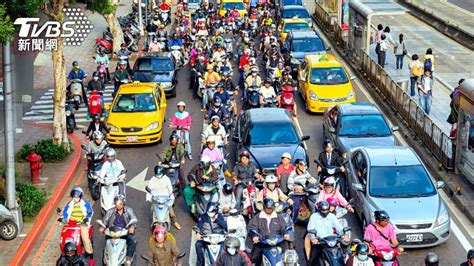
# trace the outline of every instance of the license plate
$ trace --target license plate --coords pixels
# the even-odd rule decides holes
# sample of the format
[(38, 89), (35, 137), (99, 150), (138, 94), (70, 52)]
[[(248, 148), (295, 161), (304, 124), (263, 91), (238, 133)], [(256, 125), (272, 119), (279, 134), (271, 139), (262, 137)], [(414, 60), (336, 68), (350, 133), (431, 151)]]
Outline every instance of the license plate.
[(406, 235), (406, 242), (422, 242), (423, 240), (423, 234), (408, 234), (410, 235)]
[(127, 136), (126, 139), (127, 142), (136, 142), (138, 140), (137, 136)]

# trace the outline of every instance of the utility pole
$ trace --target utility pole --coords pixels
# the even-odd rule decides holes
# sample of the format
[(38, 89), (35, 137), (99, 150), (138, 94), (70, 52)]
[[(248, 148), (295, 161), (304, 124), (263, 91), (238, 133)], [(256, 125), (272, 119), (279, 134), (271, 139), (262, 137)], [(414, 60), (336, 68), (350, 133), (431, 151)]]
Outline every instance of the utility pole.
[(15, 175), (14, 148), (14, 133), (13, 110), (13, 96), (12, 81), (11, 58), (11, 49), (10, 42), (5, 42), (3, 45), (3, 55), (4, 85), (3, 91), (4, 95), (4, 99), (5, 143), (6, 171), (5, 178), (6, 176), (6, 199), (7, 207), (12, 213), (16, 219), (16, 222), (20, 231), (23, 229), (23, 222), (20, 208), (16, 200)]
[(139, 21), (139, 25), (140, 35), (143, 36), (144, 36), (143, 18), (142, 13), (142, 2), (143, 2), (142, 0), (138, 0), (138, 11)]

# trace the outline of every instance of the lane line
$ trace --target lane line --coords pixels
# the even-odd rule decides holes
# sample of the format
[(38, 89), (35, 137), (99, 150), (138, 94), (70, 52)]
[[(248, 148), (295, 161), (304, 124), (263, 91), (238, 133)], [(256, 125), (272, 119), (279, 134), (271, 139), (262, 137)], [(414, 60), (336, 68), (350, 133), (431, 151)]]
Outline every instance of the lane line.
[(191, 239), (189, 253), (189, 262), (188, 260), (189, 265), (196, 265), (197, 261), (196, 253), (195, 248), (195, 244), (197, 240), (196, 237), (196, 233), (193, 231), (191, 231)]

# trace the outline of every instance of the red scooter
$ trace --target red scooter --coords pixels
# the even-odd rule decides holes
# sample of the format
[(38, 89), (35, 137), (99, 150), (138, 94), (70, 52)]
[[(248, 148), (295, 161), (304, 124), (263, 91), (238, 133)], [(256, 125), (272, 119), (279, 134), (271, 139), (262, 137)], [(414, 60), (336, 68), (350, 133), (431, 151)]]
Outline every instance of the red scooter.
[(89, 103), (88, 110), (88, 115), (87, 113), (88, 118), (92, 117), (96, 114), (99, 114), (101, 118), (102, 117), (107, 117), (107, 113), (105, 112), (104, 111), (103, 107), (102, 96), (95, 90), (93, 90), (88, 99)]
[(101, 61), (97, 67), (97, 72), (100, 80), (105, 84), (107, 80), (107, 71), (105, 66), (105, 62)]
[(96, 44), (96, 48), (98, 54), (99, 52), (100, 47), (103, 47), (106, 54), (109, 54), (113, 52), (113, 40), (109, 35), (104, 33), (102, 38), (97, 37), (95, 38)]
[(399, 264), (397, 257), (400, 255), (400, 251), (396, 248), (384, 249), (376, 249), (376, 247), (371, 243), (369, 243), (370, 248), (372, 251), (373, 255), (373, 259), (375, 266), (398, 266)]
[(290, 113), (294, 113), (294, 107), (296, 103), (294, 97), (294, 93), (295, 89), (293, 86), (289, 86), (287, 85), (282, 87), (281, 89), (282, 91), (280, 95), (280, 107), (285, 109), (289, 111)]
[[(82, 243), (82, 241), (80, 231), (80, 225), (76, 224), (76, 221), (72, 220), (67, 221), (63, 221), (61, 218), (57, 220), (62, 223), (63, 227), (61, 232), (61, 236), (60, 249), (62, 254), (65, 255), (63, 251), (64, 249), (64, 245), (68, 242), (72, 242), (76, 245), (78, 254), (84, 254)], [(92, 240), (92, 236), (93, 230), (92, 225), (89, 225), (89, 236)]]

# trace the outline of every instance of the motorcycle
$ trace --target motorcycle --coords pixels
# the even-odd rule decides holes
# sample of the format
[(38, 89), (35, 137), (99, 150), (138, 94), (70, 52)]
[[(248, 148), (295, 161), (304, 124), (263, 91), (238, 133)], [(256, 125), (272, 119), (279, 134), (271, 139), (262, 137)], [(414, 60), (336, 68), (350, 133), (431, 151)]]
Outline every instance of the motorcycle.
[[(333, 165), (327, 167), (322, 164), (319, 160), (315, 159), (314, 161), (317, 165), (321, 167), (322, 170), (319, 174), (320, 180), (320, 184), (324, 184), (324, 180), (328, 177), (334, 177), (335, 181), (336, 181), (336, 185), (335, 189), (339, 189), (342, 195), (347, 198), (348, 194), (347, 193), (347, 188), (344, 175), (339, 166)], [(346, 164), (345, 160), (342, 165)]]
[[(82, 80), (80, 79), (72, 79), (70, 85), (70, 90), (72, 97), (73, 101), (74, 100), (76, 109), (79, 109), (80, 104), (83, 102), (84, 102), (83, 95), (83, 89)], [(84, 76), (87, 77), (87, 76), (88, 75)]]
[(278, 105), (278, 99), (275, 97), (268, 97), (270, 98), (266, 98), (262, 101), (264, 101), (263, 106), (264, 107), (270, 108), (277, 107)]
[(100, 48), (103, 47), (106, 54), (111, 54), (113, 51), (113, 42), (112, 37), (105, 33), (103, 33), (103, 37), (101, 38), (97, 37), (95, 38), (96, 44), (95, 43), (97, 53), (99, 53)]
[(134, 38), (129, 29), (128, 29), (123, 32), (123, 34), (125, 43), (128, 49), (133, 52), (138, 52), (139, 48), (138, 45), (137, 40)]
[(211, 101), (216, 91), (217, 84), (215, 83), (211, 83), (205, 87), (205, 91), (202, 92), (203, 97), (202, 102), (203, 100), (203, 106), (206, 106), (210, 108)]
[[(283, 261), (284, 254), (283, 254), (281, 249), (277, 246), (284, 241), (283, 235), (274, 234), (266, 236), (263, 236), (255, 230), (251, 230), (252, 235), (255, 235), (259, 237), (259, 244), (262, 248), (262, 265), (274, 266), (279, 265), (287, 265), (285, 261)], [(291, 228), (287, 227), (285, 231), (287, 231)]]
[(225, 38), (224, 41), (224, 48), (227, 53), (228, 58), (233, 58), (233, 40), (230, 38)]
[(159, 163), (164, 169), (164, 173), (170, 180), (173, 187), (173, 192), (175, 193), (175, 197), (179, 196), (181, 192), (180, 179), (180, 170), (181, 166), (180, 162), (176, 160), (172, 160), (168, 161), (167, 160), (163, 161), (162, 160), (159, 154), (156, 154), (159, 159)]
[(101, 208), (104, 215), (109, 209), (110, 209), (114, 207), (114, 199), (119, 193), (119, 184), (125, 182), (123, 181), (118, 181), (119, 177), (124, 176), (127, 171), (125, 170), (124, 170), (119, 173), (117, 177), (110, 177), (106, 175), (102, 180), (101, 178), (97, 179), (100, 185), (100, 198)]
[(104, 233), (107, 237), (106, 243), (103, 256), (103, 263), (106, 265), (121, 265), (125, 264), (126, 257), (127, 243), (126, 238), (128, 234), (128, 228), (133, 225), (137, 223), (137, 219), (132, 219), (126, 226), (125, 228), (114, 226), (107, 228), (106, 225), (100, 220), (95, 221), (102, 227), (106, 229)]
[(158, 37), (158, 42), (162, 50), (163, 52), (163, 50), (167, 50), (167, 38), (163, 36), (159, 36), (161, 37)]
[[(255, 215), (259, 212), (256, 205), (257, 203), (257, 194), (259, 190), (263, 188), (263, 183), (262, 181), (254, 180), (246, 180), (246, 182), (241, 182), (236, 186), (243, 186), (242, 202), (242, 211), (244, 216), (248, 216), (249, 220)], [(236, 206), (240, 209), (241, 206)]]
[(13, 215), (4, 205), (0, 204), (0, 238), (1, 238), (7, 241), (12, 240), (18, 235), (19, 230), (14, 217)]
[(67, 132), (72, 133), (73, 133), (75, 128), (76, 128), (75, 113), (72, 103), (73, 102), (67, 101), (66, 104), (65, 108), (66, 112), (66, 120)]
[(294, 97), (295, 88), (291, 86), (282, 86), (282, 91), (280, 97), (280, 107), (286, 109), (288, 112), (293, 113), (294, 107), (294, 106), (296, 103)]
[(182, 49), (182, 47), (177, 45), (174, 45), (170, 47), (171, 53), (176, 62), (178, 67), (180, 67), (184, 66), (184, 57), (181, 51)]
[(162, 3), (159, 7), (161, 11), (160, 13), (161, 15), (161, 20), (163, 24), (167, 25), (171, 23), (170, 14), (170, 6), (168, 4), (164, 3)]
[(260, 106), (260, 96), (258, 87), (255, 85), (251, 86), (250, 86), (246, 89), (248, 90), (246, 98), (246, 105), (247, 109), (252, 109), (261, 107)]
[[(171, 266), (177, 266), (178, 264), (178, 260), (182, 259), (184, 256), (185, 258), (186, 252), (182, 252), (177, 255), (175, 260)], [(143, 259), (148, 262), (148, 263), (153, 264), (153, 262), (150, 258), (149, 259), (147, 255), (143, 254), (141, 256), (142, 260)]]
[(245, 252), (246, 247), (245, 243), (247, 235), (247, 226), (244, 218), (240, 212), (234, 209), (228, 212), (223, 214), (228, 226), (228, 236), (233, 236), (239, 239), (240, 243), (240, 249)]
[[(348, 213), (348, 210), (345, 208), (337, 206), (335, 212), (335, 214), (337, 218), (341, 224), (344, 228), (349, 227), (349, 225), (347, 219), (343, 217)], [(346, 233), (349, 237), (351, 240), (351, 231), (346, 232)]]
[[(317, 237), (318, 241), (319, 241), (319, 245), (322, 245), (322, 249), (321, 254), (319, 260), (319, 265), (341, 266), (345, 265), (346, 258), (351, 254), (349, 247), (351, 243), (346, 243), (341, 236), (330, 235), (326, 237), (322, 238)], [(308, 234), (316, 235), (316, 231), (312, 230), (308, 230)], [(350, 228), (344, 228), (344, 233), (350, 231)], [(313, 262), (314, 260), (312, 257), (311, 259)]]
[[(165, 227), (166, 228), (170, 228), (170, 224), (171, 224), (170, 220), (169, 211), (171, 199), (170, 195), (152, 195), (152, 202), (151, 204), (153, 212), (152, 217), (153, 219), (152, 226), (161, 225)], [(145, 188), (148, 193), (152, 194), (151, 190), (148, 186)]]
[[(100, 199), (100, 187), (97, 181), (100, 172), (104, 162), (104, 154), (100, 152), (96, 152), (98, 153), (88, 153), (86, 154), (87, 158), (87, 163), (88, 169), (87, 167), (88, 186), (93, 200), (96, 201)], [(82, 149), (86, 151), (87, 153), (87, 148), (85, 145), (81, 145)]]
[(367, 242), (373, 254), (373, 259), (375, 266), (398, 266), (399, 264), (397, 257), (400, 255), (400, 251), (396, 248), (386, 249), (378, 249), (373, 245), (371, 240), (364, 240), (364, 242)]
[[(202, 236), (202, 240), (207, 243), (206, 247), (204, 251), (205, 263), (204, 265), (207, 266), (215, 265), (215, 263), (220, 254), (224, 251), (223, 244), (226, 238), (226, 237), (225, 233), (221, 232), (223, 233), (212, 233), (208, 235)], [(198, 229), (194, 228), (195, 233), (199, 233)]]
[(315, 212), (315, 209), (317, 198), (319, 194), (320, 190), (316, 183), (314, 184), (308, 183), (302, 191), (297, 192), (293, 191), (291, 195), (298, 196), (300, 199), (300, 206), (298, 212), (298, 221), (303, 223), (307, 223), (308, 222), (311, 215), (311, 214)]
[[(63, 225), (61, 232), (60, 239), (61, 240), (59, 248), (64, 256), (64, 247), (66, 243), (71, 242), (75, 244), (77, 248), (77, 254), (81, 255), (85, 253), (83, 249), (81, 234), (81, 229), (79, 224), (74, 220), (64, 220), (59, 217), (57, 221)], [(88, 227), (89, 238), (92, 240), (93, 228), (91, 224)], [(59, 214), (61, 213), (61, 209), (57, 208), (56, 212)]]
[(195, 203), (196, 207), (195, 217), (198, 219), (202, 214), (206, 212), (207, 205), (211, 202), (216, 202), (218, 199), (218, 195), (213, 191), (217, 191), (217, 187), (216, 184), (210, 181), (203, 181), (205, 182), (197, 183), (196, 181), (196, 184), (197, 198)]
[(173, 129), (173, 133), (177, 134), (179, 138), (179, 143), (183, 144), (183, 145), (185, 148), (185, 150), (189, 150), (187, 148), (187, 145), (191, 145), (187, 142), (185, 135), (188, 130), (183, 128), (179, 126), (176, 127), (176, 126), (171, 129)]

